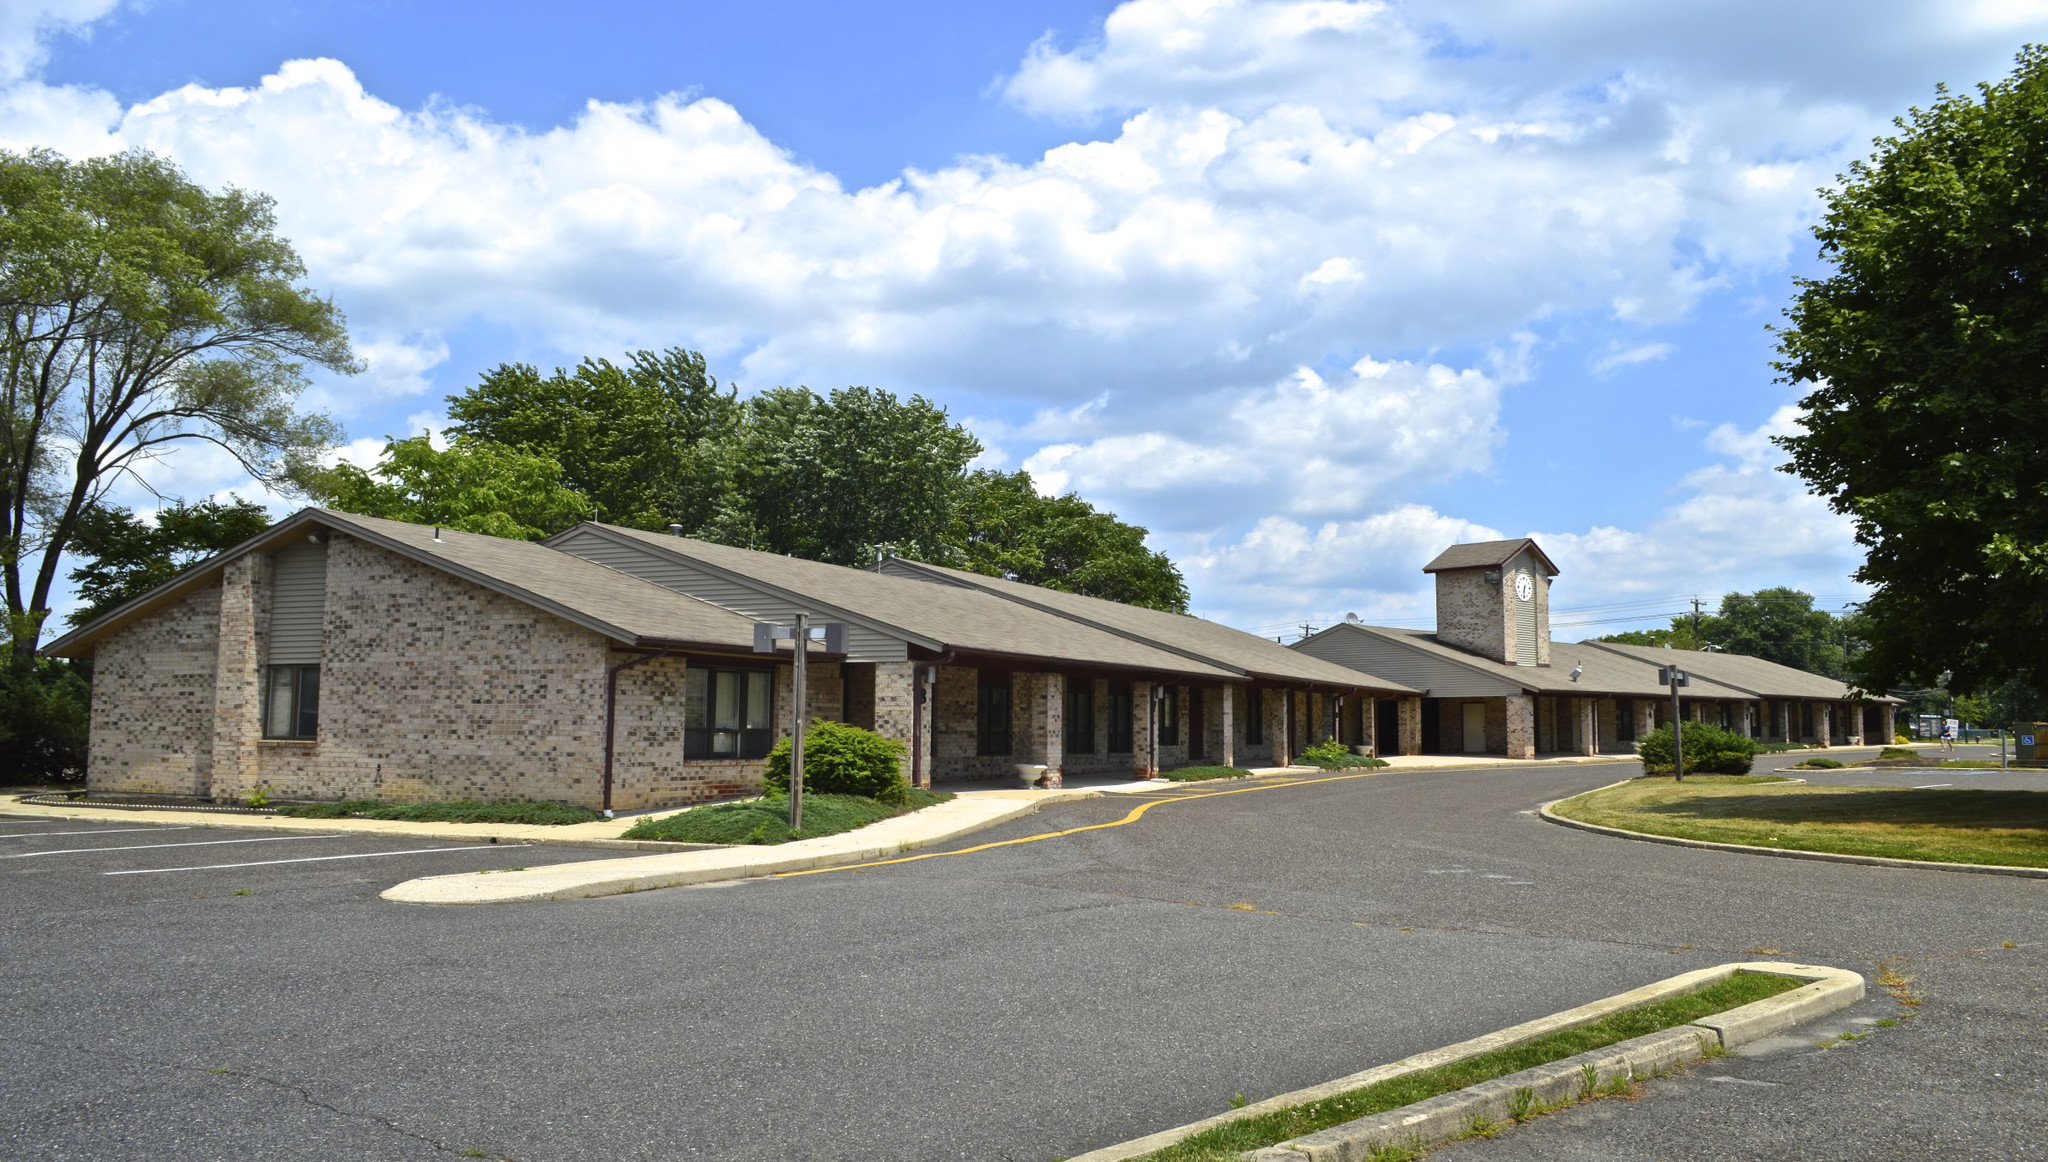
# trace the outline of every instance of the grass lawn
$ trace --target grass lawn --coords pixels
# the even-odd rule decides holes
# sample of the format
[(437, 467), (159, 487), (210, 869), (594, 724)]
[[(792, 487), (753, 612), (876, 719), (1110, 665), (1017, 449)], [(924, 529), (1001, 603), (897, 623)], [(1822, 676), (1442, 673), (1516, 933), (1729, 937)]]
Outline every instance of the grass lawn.
[(953, 799), (953, 793), (929, 792), (912, 788), (905, 806), (891, 806), (863, 796), (807, 793), (803, 798), (803, 829), (794, 833), (788, 826), (789, 804), (785, 796), (701, 806), (666, 817), (641, 820), (624, 834), (624, 838), (735, 845), (768, 845), (841, 833)]
[(1136, 1162), (1235, 1162), (1239, 1155), (1375, 1113), (1381, 1113), (1511, 1073), (1679, 1025), (1799, 987), (1801, 980), (1771, 974), (1740, 973), (1705, 989), (1616, 1014), (1577, 1029), (1566, 1030), (1450, 1065), (1410, 1074), (1311, 1103), (1224, 1124), (1142, 1157)]
[(1903, 789), (1799, 785), (1760, 777), (1693, 776), (1680, 786), (1665, 778), (1644, 778), (1561, 801), (1551, 810), (1569, 819), (1661, 835), (1755, 846), (1943, 862), (2048, 867), (2048, 791), (1976, 789)]
[(587, 809), (546, 802), (482, 803), (467, 801), (395, 804), (376, 800), (350, 800), (330, 803), (272, 803), (278, 814), (295, 817), (325, 819), (354, 818), (423, 822), (565, 825), (595, 821), (602, 816)]
[(1188, 766), (1162, 772), (1160, 777), (1172, 781), (1199, 781), (1229, 778), (1243, 778), (1251, 776), (1251, 770), (1227, 766)]

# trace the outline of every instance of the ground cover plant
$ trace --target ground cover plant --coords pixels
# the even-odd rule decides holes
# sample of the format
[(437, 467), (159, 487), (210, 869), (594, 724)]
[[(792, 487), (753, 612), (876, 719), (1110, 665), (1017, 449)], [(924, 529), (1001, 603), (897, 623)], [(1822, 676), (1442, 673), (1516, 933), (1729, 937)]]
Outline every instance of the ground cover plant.
[(1382, 768), (1389, 765), (1385, 760), (1375, 757), (1356, 754), (1347, 747), (1334, 740), (1327, 740), (1305, 749), (1297, 758), (1297, 763), (1333, 770)]
[[(1758, 743), (1744, 735), (1703, 722), (1686, 722), (1683, 727), (1682, 742), (1685, 771), (1734, 775), (1746, 774), (1751, 770)], [(1649, 774), (1670, 773), (1673, 769), (1673, 732), (1668, 724), (1643, 736), (1638, 747), (1644, 771)]]
[(1441, 1067), (1420, 1071), (1311, 1103), (1236, 1120), (1192, 1136), (1176, 1144), (1144, 1156), (1136, 1162), (1235, 1162), (1239, 1155), (1355, 1119), (1392, 1110), (1488, 1080), (1679, 1025), (1797, 988), (1802, 981), (1774, 974), (1740, 973), (1699, 991), (1611, 1015), (1599, 1021)]
[(1841, 761), (1824, 758), (1811, 758), (1792, 765), (1791, 769), (1841, 769), (1844, 765)]
[(1248, 778), (1253, 773), (1247, 769), (1230, 766), (1210, 765), (1198, 765), (1178, 768), (1162, 772), (1160, 777), (1172, 781), (1182, 782), (1234, 778)]
[(583, 808), (544, 802), (488, 803), (465, 801), (426, 803), (392, 803), (368, 799), (313, 803), (268, 803), (278, 814), (294, 817), (324, 819), (355, 818), (420, 822), (568, 825), (598, 820), (602, 816)]
[(712, 844), (769, 845), (842, 833), (953, 799), (953, 794), (907, 788), (901, 803), (889, 803), (858, 795), (806, 792), (803, 798), (803, 829), (795, 832), (789, 826), (788, 798), (779, 796), (702, 806), (664, 817), (643, 819), (626, 832), (624, 838)]
[(1552, 806), (1553, 812), (1569, 819), (1653, 834), (1754, 846), (1939, 862), (2048, 867), (2048, 791), (1975, 789), (1911, 789), (1817, 786), (1755, 778), (1702, 777), (1679, 784), (1663, 778), (1640, 779), (1571, 798)]

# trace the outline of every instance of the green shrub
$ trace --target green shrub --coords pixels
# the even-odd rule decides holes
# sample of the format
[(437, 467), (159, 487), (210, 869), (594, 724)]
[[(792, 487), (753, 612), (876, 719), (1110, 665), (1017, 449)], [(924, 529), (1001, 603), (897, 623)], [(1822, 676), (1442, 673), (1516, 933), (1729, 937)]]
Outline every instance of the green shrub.
[(808, 793), (804, 798), (803, 831), (794, 833), (788, 826), (788, 799), (775, 797), (703, 806), (667, 816), (639, 820), (623, 837), (681, 842), (744, 845), (766, 845), (841, 833), (952, 799), (952, 794), (906, 789), (902, 804), (885, 804), (865, 796)]
[(1894, 746), (1888, 746), (1883, 748), (1879, 756), (1880, 759), (1920, 759), (1920, 754), (1916, 750)]
[[(1683, 744), (1686, 773), (1694, 772), (1738, 775), (1750, 773), (1758, 744), (1748, 737), (1707, 723), (1686, 722), (1683, 729)], [(1645, 735), (1640, 741), (1638, 750), (1646, 773), (1670, 773), (1673, 768), (1673, 729), (1667, 724)]]
[[(909, 787), (901, 772), (901, 760), (907, 752), (903, 744), (869, 730), (838, 722), (816, 721), (805, 730), (804, 786), (807, 793), (856, 795), (899, 807), (907, 802)], [(764, 784), (769, 794), (787, 796), (790, 776), (791, 740), (784, 736), (771, 750), (764, 775)]]
[(1841, 761), (1823, 758), (1812, 758), (1793, 765), (1795, 768), (1818, 769), (1840, 769), (1844, 765)]
[(1386, 761), (1375, 757), (1356, 754), (1338, 741), (1331, 739), (1307, 747), (1297, 758), (1297, 763), (1328, 769), (1368, 769), (1390, 766)]
[(1252, 772), (1247, 769), (1228, 766), (1212, 765), (1193, 765), (1160, 772), (1160, 777), (1170, 781), (1204, 781), (1213, 779), (1250, 777)]

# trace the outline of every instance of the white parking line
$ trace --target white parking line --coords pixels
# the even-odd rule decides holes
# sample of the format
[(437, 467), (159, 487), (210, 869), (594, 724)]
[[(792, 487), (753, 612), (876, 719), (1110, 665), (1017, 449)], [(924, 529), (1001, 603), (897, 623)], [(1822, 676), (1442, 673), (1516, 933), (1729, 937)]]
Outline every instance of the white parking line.
[(142, 832), (171, 831), (188, 830), (190, 826), (164, 826), (160, 827), (125, 828), (121, 829), (95, 829), (57, 832), (17, 833), (0, 834), (0, 838), (35, 837), (49, 837), (79, 835), (100, 835)]
[(143, 850), (191, 846), (204, 846), (247, 843), (343, 838), (338, 834), (320, 835), (298, 835), (226, 840), (200, 841), (184, 843), (156, 844), (74, 849), (61, 849), (11, 854), (0, 858), (17, 859), (66, 854)]
[(1912, 789), (1933, 789), (1954, 786), (1950, 783), (1938, 783), (1936, 784), (1918, 785)]
[[(477, 845), (470, 846), (421, 849), (314, 857), (307, 857), (189, 867), (138, 869), (102, 872), (107, 876), (227, 869), (310, 862), (314, 862), (462, 851), (473, 851), (485, 849)], [(499, 844), (486, 848), (493, 851), (530, 846), (533, 844)]]

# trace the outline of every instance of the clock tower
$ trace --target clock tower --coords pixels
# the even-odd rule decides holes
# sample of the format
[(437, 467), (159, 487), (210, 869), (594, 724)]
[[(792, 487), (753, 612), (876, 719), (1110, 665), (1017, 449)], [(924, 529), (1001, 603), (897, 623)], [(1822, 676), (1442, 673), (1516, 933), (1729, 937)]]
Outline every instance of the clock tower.
[(1441, 642), (1505, 664), (1539, 666), (1550, 663), (1549, 589), (1558, 570), (1531, 538), (1452, 545), (1423, 569), (1437, 578), (1437, 638)]

